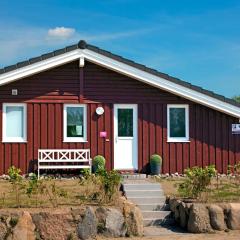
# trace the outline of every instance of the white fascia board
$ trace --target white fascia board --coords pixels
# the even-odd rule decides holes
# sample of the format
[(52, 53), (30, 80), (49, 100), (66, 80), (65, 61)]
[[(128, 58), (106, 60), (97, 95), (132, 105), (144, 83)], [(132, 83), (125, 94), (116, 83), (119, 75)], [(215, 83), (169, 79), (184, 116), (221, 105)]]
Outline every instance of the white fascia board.
[(146, 72), (113, 59), (92, 51), (87, 49), (83, 49), (84, 55), (89, 61), (97, 64), (134, 78), (158, 88), (165, 90), (174, 94), (190, 100), (220, 111), (238, 118), (240, 118), (240, 108), (238, 107), (215, 98), (207, 95), (177, 84), (165, 79)]
[(52, 68), (56, 67), (81, 58), (83, 57), (92, 62), (107, 68), (141, 81), (148, 84), (161, 89), (165, 90), (174, 94), (209, 107), (233, 116), (239, 118), (240, 118), (240, 108), (238, 107), (215, 98), (180, 85), (160, 77), (136, 68), (103, 55), (87, 49), (77, 49), (72, 51), (32, 64), (0, 75), (0, 86), (17, 80)]
[(79, 49), (73, 51), (59, 55), (60, 56), (55, 56), (45, 60), (40, 61), (12, 71), (5, 73), (0, 75), (0, 86), (25, 77), (44, 71), (61, 65), (79, 59), (81, 55)]

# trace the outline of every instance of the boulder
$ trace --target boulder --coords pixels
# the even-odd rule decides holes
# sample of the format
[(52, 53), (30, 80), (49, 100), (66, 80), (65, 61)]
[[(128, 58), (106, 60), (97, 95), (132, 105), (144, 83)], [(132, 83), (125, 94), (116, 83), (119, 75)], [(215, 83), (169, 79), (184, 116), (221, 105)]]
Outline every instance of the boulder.
[(8, 229), (5, 223), (1, 222), (0, 223), (0, 240), (5, 240), (8, 232)]
[(25, 211), (24, 211), (22, 215), (23, 216), (20, 216), (16, 225), (13, 229), (11, 234), (8, 236), (7, 240), (35, 240), (36, 238), (34, 230), (35, 230), (35, 226), (32, 220), (32, 218), (29, 212)]
[(171, 211), (174, 212), (175, 212), (176, 208), (178, 208), (179, 205), (181, 201), (177, 199), (173, 198), (170, 198), (169, 201), (169, 206)]
[(111, 237), (123, 237), (125, 236), (127, 232), (127, 228), (124, 219), (123, 215), (119, 210), (112, 208), (108, 208), (100, 207), (96, 209), (96, 216), (98, 220), (98, 232), (102, 233), (104, 236)]
[(213, 229), (221, 231), (226, 229), (226, 225), (224, 219), (224, 212), (222, 208), (220, 206), (212, 204), (208, 207), (210, 219), (210, 223)]
[(143, 236), (143, 217), (140, 209), (134, 204), (126, 200), (123, 203), (123, 216), (124, 216), (127, 228), (127, 235), (130, 236)]
[(97, 220), (93, 210), (92, 207), (87, 207), (86, 210), (85, 215), (79, 223), (77, 227), (77, 230), (79, 238), (82, 239), (82, 240), (95, 238), (97, 234)]
[(210, 224), (209, 212), (205, 205), (201, 204), (192, 204), (189, 210), (189, 218), (187, 228), (189, 232), (194, 233), (208, 233), (213, 232), (213, 230)]
[(179, 205), (179, 215), (180, 225), (182, 228), (186, 228), (187, 224), (188, 216), (186, 212), (186, 204), (183, 202), (182, 201)]
[(63, 210), (59, 209), (60, 210), (53, 210), (50, 212), (45, 212), (33, 213), (32, 216), (33, 221), (36, 227), (36, 230), (39, 235), (42, 239), (60, 240), (64, 240), (67, 239), (71, 236), (72, 237), (76, 236), (76, 224), (70, 212), (67, 212)]
[(227, 224), (228, 228), (234, 230), (240, 230), (240, 204), (238, 203), (233, 203), (229, 204), (230, 208), (228, 209), (228, 213)]
[(169, 200), (169, 205), (170, 209), (174, 214), (174, 218), (176, 222), (180, 223), (180, 217), (179, 206), (181, 202), (180, 200), (173, 198)]

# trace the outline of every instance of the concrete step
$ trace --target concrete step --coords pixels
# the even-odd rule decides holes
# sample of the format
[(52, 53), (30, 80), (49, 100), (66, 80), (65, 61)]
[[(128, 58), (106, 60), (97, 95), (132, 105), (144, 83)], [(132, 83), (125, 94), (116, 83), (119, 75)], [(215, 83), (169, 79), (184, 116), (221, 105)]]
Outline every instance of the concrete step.
[(163, 204), (165, 203), (161, 204), (140, 204), (136, 205), (142, 210), (140, 211), (154, 211), (161, 210), (165, 210), (167, 204)]
[(171, 212), (172, 211), (142, 211), (143, 219), (157, 219), (161, 220), (159, 219), (164, 219), (169, 216), (170, 216)]
[(138, 180), (141, 180), (146, 179), (147, 175), (145, 174), (123, 174), (121, 175), (124, 180), (129, 180), (127, 179), (132, 180), (136, 180), (134, 179)]
[(125, 191), (130, 190), (162, 190), (160, 185), (158, 184), (123, 184), (123, 188)]
[(127, 197), (143, 197), (147, 196), (156, 197), (160, 197), (164, 196), (164, 192), (161, 190), (126, 190), (125, 193)]
[(143, 197), (128, 197), (127, 195), (127, 199), (138, 205), (143, 204), (156, 204), (156, 205), (160, 204), (160, 205), (165, 203), (166, 198), (165, 196), (153, 197), (147, 197), (149, 196)]

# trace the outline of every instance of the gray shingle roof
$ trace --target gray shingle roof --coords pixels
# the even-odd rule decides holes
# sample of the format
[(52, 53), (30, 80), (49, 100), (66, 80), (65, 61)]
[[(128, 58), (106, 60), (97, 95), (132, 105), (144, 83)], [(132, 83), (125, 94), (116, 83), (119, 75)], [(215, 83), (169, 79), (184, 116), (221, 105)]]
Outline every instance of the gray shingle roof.
[(193, 85), (190, 83), (177, 78), (171, 76), (167, 74), (160, 72), (156, 70), (122, 57), (105, 50), (99, 48), (95, 46), (91, 45), (87, 43), (83, 40), (82, 40), (77, 44), (76, 44), (51, 52), (42, 55), (38, 57), (32, 58), (26, 61), (20, 62), (14, 65), (8, 66), (4, 68), (0, 69), (0, 75), (32, 64), (44, 60), (48, 59), (52, 57), (56, 56), (78, 49), (88, 49), (108, 57), (126, 64), (154, 75), (155, 75), (170, 81), (196, 91), (212, 97), (219, 100), (226, 102), (235, 106), (240, 107), (240, 104), (234, 100), (223, 96), (195, 85)]

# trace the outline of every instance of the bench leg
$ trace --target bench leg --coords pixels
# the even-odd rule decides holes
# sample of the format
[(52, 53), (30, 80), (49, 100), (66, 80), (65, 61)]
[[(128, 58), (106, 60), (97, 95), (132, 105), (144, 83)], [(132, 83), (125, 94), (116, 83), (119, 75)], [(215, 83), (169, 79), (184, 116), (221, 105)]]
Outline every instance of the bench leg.
[(40, 168), (38, 166), (38, 181), (40, 178)]

